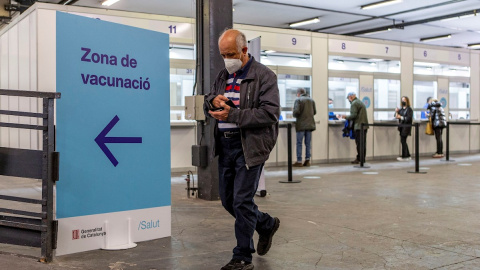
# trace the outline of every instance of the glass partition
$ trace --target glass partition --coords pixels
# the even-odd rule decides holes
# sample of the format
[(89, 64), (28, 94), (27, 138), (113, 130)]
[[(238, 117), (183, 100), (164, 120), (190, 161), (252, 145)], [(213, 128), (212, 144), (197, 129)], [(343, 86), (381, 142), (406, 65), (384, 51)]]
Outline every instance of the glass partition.
[(195, 77), (195, 69), (175, 68), (170, 68), (170, 106), (184, 106), (184, 96), (191, 96), (193, 93), (193, 89)]
[(269, 50), (266, 51), (262, 51), (261, 56), (260, 62), (265, 65), (270, 66), (277, 66), (298, 67), (312, 67), (311, 60), (311, 55), (307, 54), (281, 53)]
[(470, 119), (470, 84), (465, 82), (449, 82), (449, 119)]
[(186, 45), (182, 45), (170, 44), (169, 49), (169, 58), (172, 59), (177, 59), (194, 60), (195, 58), (195, 54), (194, 47), (192, 46)]
[(328, 96), (330, 101), (331, 99), (331, 104), (329, 104), (329, 115), (346, 114), (348, 115), (350, 110), (350, 104), (346, 97), (349, 92), (355, 92), (358, 96), (359, 90), (359, 78), (329, 77), (328, 86)]
[(278, 74), (277, 77), (278, 81), (278, 85), (280, 96), (280, 102), (282, 109), (281, 116), (283, 120), (293, 119), (292, 111), (295, 99), (297, 98), (296, 93), (297, 89), (302, 88), (311, 96), (311, 76), (302, 75), (282, 74)]
[(192, 96), (195, 78), (195, 70), (186, 68), (170, 68), (170, 104), (171, 108), (170, 113), (170, 120), (185, 120), (184, 115), (185, 96)]
[(374, 79), (374, 120), (393, 120), (394, 116), (395, 108), (399, 106), (400, 98), (400, 80), (382, 79)]
[(414, 83), (413, 92), (414, 94), (413, 101), (414, 119), (427, 119), (425, 112), (428, 105), (427, 100), (428, 98), (437, 96), (437, 81), (423, 81), (416, 80)]
[(419, 62), (414, 62), (414, 74), (421, 75), (438, 75), (445, 76), (466, 77), (470, 77), (470, 67), (444, 64), (437, 63)]
[(329, 56), (328, 70), (333, 70), (352, 71), (369, 72), (376, 72), (389, 73), (400, 74), (400, 61), (396, 60), (392, 60), (371, 58), (362, 58), (339, 56)]

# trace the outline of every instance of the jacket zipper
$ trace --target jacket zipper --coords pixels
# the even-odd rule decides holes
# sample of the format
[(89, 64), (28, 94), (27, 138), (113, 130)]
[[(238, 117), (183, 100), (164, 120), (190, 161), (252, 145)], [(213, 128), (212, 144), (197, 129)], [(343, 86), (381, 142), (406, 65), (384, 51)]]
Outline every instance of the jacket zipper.
[[(247, 170), (249, 170), (249, 165), (248, 167), (246, 153), (244, 147), (242, 132), (242, 129), (240, 129), (242, 149), (244, 154), (246, 164), (245, 162), (245, 165)], [(247, 104), (246, 108), (250, 107), (249, 106), (250, 86), (249, 88), (247, 84), (248, 89), (247, 94)]]

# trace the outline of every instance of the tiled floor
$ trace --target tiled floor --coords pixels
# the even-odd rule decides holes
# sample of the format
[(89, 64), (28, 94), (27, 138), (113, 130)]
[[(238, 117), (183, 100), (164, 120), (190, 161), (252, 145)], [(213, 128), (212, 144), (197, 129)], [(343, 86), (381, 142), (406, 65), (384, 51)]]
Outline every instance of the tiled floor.
[[(268, 196), (264, 198), (256, 197), (260, 209), (280, 218), (281, 226), (275, 237), (270, 252), (262, 257), (254, 255), (255, 269), (265, 270), (322, 269), (480, 269), (480, 168), (480, 154), (461, 157), (455, 157), (456, 162), (442, 162), (437, 159), (421, 158), (421, 169), (428, 174), (413, 174), (406, 172), (414, 169), (414, 162), (370, 162), (370, 169), (358, 169), (346, 164), (324, 164), (294, 170), (294, 178), (303, 182), (296, 184), (281, 184), (278, 180), (286, 180), (286, 168), (267, 168), (266, 176)], [(137, 248), (121, 251), (94, 251), (58, 257), (49, 265), (37, 263), (31, 256), (39, 254), (39, 250), (8, 246), (0, 246), (0, 269), (179, 269), (197, 270), (218, 269), (229, 261), (235, 242), (233, 226), (234, 222), (218, 201), (205, 201), (187, 197), (183, 177), (172, 177), (172, 237), (139, 243)], [(0, 192), (14, 192), (33, 195), (38, 191), (37, 184), (29, 180), (16, 181), (13, 189), (6, 191), (6, 180), (1, 180)], [(11, 253), (20, 253), (28, 256), (18, 256)], [(379, 174), (364, 174), (364, 172), (376, 172)]]

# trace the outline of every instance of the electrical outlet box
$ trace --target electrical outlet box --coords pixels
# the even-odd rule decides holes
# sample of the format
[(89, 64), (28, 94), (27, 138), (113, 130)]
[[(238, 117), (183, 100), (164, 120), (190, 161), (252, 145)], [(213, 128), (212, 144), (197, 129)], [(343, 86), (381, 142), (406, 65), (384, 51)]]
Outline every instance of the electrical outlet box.
[(187, 120), (191, 120), (204, 121), (205, 119), (205, 115), (203, 110), (204, 100), (204, 95), (196, 95), (194, 96), (185, 96), (185, 119)]
[(192, 165), (198, 167), (206, 167), (208, 163), (207, 148), (207, 146), (205, 145), (192, 145)]

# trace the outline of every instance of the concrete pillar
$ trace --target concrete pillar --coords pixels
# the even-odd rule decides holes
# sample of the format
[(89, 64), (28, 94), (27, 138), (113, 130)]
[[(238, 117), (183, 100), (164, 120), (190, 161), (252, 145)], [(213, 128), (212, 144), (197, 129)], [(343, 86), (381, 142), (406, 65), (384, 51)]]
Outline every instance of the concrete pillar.
[[(232, 28), (233, 22), (233, 16), (232, 11), (233, 5), (231, 0), (197, 0), (197, 16), (196, 20), (197, 30), (196, 36), (197, 52), (197, 93), (201, 95), (208, 94), (215, 79), (220, 70), (224, 68), (224, 62), (218, 50), (218, 38), (223, 31), (227, 28)], [(198, 167), (198, 197), (205, 200), (219, 200), (218, 183), (218, 168), (217, 157), (213, 160), (209, 160), (207, 167)], [(197, 144), (206, 145), (208, 149), (208, 157), (214, 144), (214, 126), (215, 122), (207, 120), (206, 122), (202, 121), (198, 122), (197, 127)]]

